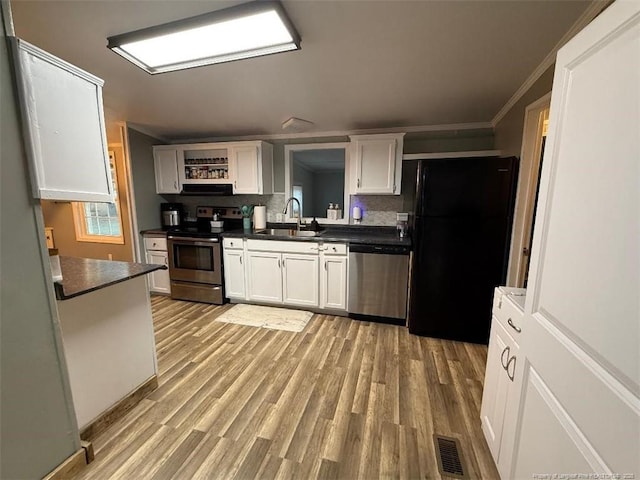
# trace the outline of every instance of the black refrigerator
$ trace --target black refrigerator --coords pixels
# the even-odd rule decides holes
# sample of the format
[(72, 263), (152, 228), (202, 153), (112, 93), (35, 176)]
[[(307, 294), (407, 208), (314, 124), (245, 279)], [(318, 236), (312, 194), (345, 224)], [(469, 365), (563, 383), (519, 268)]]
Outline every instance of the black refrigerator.
[(505, 285), (514, 207), (517, 175), (517, 158), (471, 158), (424, 160), (418, 162), (413, 230), (413, 254), (408, 325), (412, 334), (477, 343), (488, 343), (490, 329), (493, 291), (496, 286)]

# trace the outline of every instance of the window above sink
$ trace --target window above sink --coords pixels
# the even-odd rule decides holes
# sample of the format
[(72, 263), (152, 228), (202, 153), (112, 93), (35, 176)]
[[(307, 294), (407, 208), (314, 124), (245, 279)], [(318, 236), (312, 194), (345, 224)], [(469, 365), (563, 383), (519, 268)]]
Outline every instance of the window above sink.
[[(324, 143), (293, 145), (285, 145), (285, 193), (287, 197), (295, 197), (300, 203), (302, 211), (300, 217), (302, 221), (308, 223), (315, 217), (321, 224), (347, 224), (349, 220), (349, 204), (350, 143)], [(286, 213), (286, 222), (296, 221), (298, 210), (296, 202), (292, 202)], [(330, 204), (339, 206), (337, 210), (329, 211)], [(334, 217), (329, 219), (329, 213)]]

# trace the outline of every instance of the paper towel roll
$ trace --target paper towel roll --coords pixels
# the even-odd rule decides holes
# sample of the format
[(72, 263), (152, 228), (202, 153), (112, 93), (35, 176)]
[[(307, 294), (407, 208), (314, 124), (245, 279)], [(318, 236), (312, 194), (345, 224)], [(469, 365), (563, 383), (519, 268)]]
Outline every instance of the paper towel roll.
[(254, 217), (254, 230), (262, 230), (266, 229), (266, 223), (267, 219), (266, 206), (259, 205), (254, 207), (253, 213)]

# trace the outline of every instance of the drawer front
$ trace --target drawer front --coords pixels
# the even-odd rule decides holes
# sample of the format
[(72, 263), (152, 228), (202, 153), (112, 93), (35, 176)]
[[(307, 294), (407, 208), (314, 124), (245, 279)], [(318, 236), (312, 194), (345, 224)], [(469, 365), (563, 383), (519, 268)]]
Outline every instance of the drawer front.
[(515, 341), (518, 342), (520, 333), (522, 329), (524, 314), (519, 308), (514, 305), (507, 295), (503, 295), (501, 299), (494, 303), (493, 313), (504, 328)]
[(167, 241), (166, 237), (148, 236), (144, 236), (144, 242), (145, 250), (160, 250), (167, 251)]
[(223, 241), (223, 245), (224, 249), (243, 249), (243, 239), (241, 238), (224, 238)]
[(324, 255), (347, 255), (347, 245), (342, 243), (323, 243), (320, 248)]
[(259, 251), (283, 253), (299, 253), (318, 254), (320, 245), (316, 242), (298, 241), (258, 240), (254, 239), (247, 239), (247, 249), (250, 251)]

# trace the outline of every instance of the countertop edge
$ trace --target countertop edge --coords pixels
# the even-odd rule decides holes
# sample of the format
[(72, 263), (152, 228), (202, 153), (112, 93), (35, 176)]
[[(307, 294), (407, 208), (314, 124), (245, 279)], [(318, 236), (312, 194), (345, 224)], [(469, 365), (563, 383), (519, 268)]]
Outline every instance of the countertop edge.
[[(65, 293), (64, 285), (65, 281), (63, 268), (63, 280), (61, 281), (54, 282), (54, 289), (57, 301), (62, 301), (77, 297), (116, 284), (160, 270), (165, 270), (168, 268), (164, 265), (142, 264), (131, 262), (117, 262), (120, 263), (126, 263), (132, 265), (138, 265), (143, 266), (143, 270), (132, 273), (130, 272), (125, 275), (102, 282), (99, 282), (91, 285), (86, 288), (81, 288), (70, 293)], [(102, 260), (95, 260), (98, 262), (102, 262)], [(90, 259), (79, 259), (82, 260), (92, 260)], [(74, 257), (66, 257), (70, 259)]]
[(280, 236), (263, 234), (254, 232), (232, 231), (222, 233), (222, 238), (242, 238), (249, 239), (303, 242), (343, 242), (353, 244), (373, 244), (412, 247), (412, 243), (410, 238), (401, 239), (397, 237), (389, 235), (371, 234), (358, 233), (354, 234), (348, 233), (343, 234), (337, 233), (332, 233), (311, 237)]

